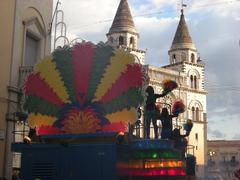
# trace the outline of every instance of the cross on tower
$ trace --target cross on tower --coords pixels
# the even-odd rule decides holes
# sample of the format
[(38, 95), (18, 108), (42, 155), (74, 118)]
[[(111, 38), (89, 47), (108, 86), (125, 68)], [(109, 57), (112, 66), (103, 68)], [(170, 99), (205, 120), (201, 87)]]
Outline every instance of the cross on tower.
[(184, 7), (187, 7), (187, 4), (184, 4), (184, 0), (181, 0), (181, 10), (182, 14), (183, 12)]

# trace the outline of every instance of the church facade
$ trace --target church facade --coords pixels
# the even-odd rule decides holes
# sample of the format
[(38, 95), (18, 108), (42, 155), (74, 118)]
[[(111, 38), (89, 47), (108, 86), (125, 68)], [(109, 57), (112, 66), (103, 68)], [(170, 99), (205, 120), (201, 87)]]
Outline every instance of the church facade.
[[(0, 118), (0, 179), (4, 177), (10, 179), (12, 172), (12, 167), (18, 168), (20, 162), (18, 161), (20, 154), (11, 154), (11, 142), (22, 141), (23, 135), (12, 136), (12, 132), (25, 127), (23, 123), (15, 116), (21, 107), (19, 106), (21, 93), (19, 93), (24, 79), (28, 73), (32, 71), (34, 64), (40, 59), (50, 53), (50, 40), (51, 36), (49, 32), (52, 19), (52, 0), (43, 0), (38, 2), (33, 0), (9, 0), (3, 2), (0, 13), (2, 18), (0, 22), (3, 22), (0, 35), (2, 35), (1, 47), (6, 47), (0, 49), (3, 56), (3, 65), (0, 72), (1, 92), (0, 105), (1, 109)], [(195, 154), (197, 159), (197, 171), (199, 179), (204, 176), (204, 164), (206, 164), (207, 125), (206, 104), (206, 97), (207, 93), (204, 87), (204, 75), (205, 66), (199, 57), (198, 52), (192, 40), (186, 24), (183, 12), (182, 12), (174, 39), (169, 51), (169, 64), (165, 66), (160, 67), (149, 65), (145, 65), (150, 79), (149, 84), (153, 86), (156, 93), (162, 93), (161, 84), (164, 79), (170, 79), (174, 80), (178, 83), (179, 87), (167, 96), (159, 100), (163, 106), (171, 106), (175, 100), (182, 99), (186, 106), (186, 110), (174, 123), (177, 128), (188, 119), (193, 120), (194, 125), (191, 133), (188, 139), (190, 146), (189, 151)], [(145, 55), (145, 51), (138, 48), (138, 44), (140, 36), (135, 26), (127, 0), (121, 0), (115, 17), (111, 27), (107, 35), (107, 43), (116, 48), (122, 48), (135, 55), (137, 62), (144, 64)], [(3, 19), (3, 17), (8, 17), (8, 19)], [(13, 123), (18, 122), (16, 126)], [(153, 131), (151, 135), (153, 138)]]
[[(207, 107), (206, 100), (207, 92), (204, 86), (205, 72), (205, 65), (201, 60), (198, 52), (188, 30), (183, 11), (182, 9), (179, 23), (171, 46), (168, 52), (169, 58), (169, 64), (162, 67), (160, 67), (149, 65), (145, 65), (150, 78), (149, 85), (153, 86), (156, 94), (162, 92), (161, 84), (163, 80), (168, 79), (174, 80), (178, 83), (179, 87), (168, 95), (158, 100), (163, 108), (164, 105), (170, 109), (175, 100), (181, 99), (186, 107), (186, 111), (173, 121), (174, 127), (181, 128), (181, 125), (189, 119), (193, 120), (193, 128), (188, 139), (189, 148), (188, 153), (195, 153), (197, 164), (196, 172), (197, 172), (198, 179), (204, 178), (204, 167), (206, 163), (207, 135)], [(142, 64), (144, 64), (145, 51), (138, 49), (139, 34), (136, 29), (131, 13), (129, 5), (127, 0), (121, 0), (111, 27), (107, 35), (107, 43), (116, 48), (122, 48), (128, 51), (136, 57), (136, 61)], [(153, 139), (153, 132), (150, 133)]]

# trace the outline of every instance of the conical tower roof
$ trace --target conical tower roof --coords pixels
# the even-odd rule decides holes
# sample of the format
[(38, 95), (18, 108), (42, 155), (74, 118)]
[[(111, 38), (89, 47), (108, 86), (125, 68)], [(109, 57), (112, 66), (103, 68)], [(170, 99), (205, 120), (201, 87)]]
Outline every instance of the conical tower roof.
[(183, 12), (183, 10), (182, 9), (180, 20), (176, 31), (174, 39), (172, 43), (171, 50), (182, 48), (185, 48), (196, 49), (189, 32), (188, 29)]
[(134, 23), (129, 6), (127, 0), (121, 0), (117, 10), (117, 12), (114, 19), (111, 27), (109, 31), (109, 35), (110, 33), (119, 32), (128, 32), (137, 33)]

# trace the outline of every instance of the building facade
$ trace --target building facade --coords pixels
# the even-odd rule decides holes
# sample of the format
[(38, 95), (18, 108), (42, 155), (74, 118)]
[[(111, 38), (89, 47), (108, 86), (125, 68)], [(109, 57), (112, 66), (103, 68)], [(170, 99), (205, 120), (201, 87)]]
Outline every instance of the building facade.
[[(161, 93), (162, 91), (161, 84), (163, 80), (168, 79), (174, 80), (178, 83), (179, 87), (164, 98), (158, 100), (165, 106), (169, 108), (176, 100), (181, 99), (186, 106), (186, 111), (177, 118), (179, 119), (174, 119), (174, 125), (178, 128), (189, 119), (193, 120), (193, 128), (188, 139), (190, 147), (188, 150), (195, 154), (197, 162), (197, 167), (196, 171), (199, 179), (204, 179), (204, 166), (206, 163), (206, 158), (207, 154), (206, 150), (207, 134), (207, 111), (206, 98), (207, 92), (204, 87), (205, 71), (205, 65), (201, 60), (198, 52), (188, 30), (183, 11), (182, 9), (179, 23), (171, 46), (168, 52), (169, 56), (169, 64), (162, 67), (158, 67), (150, 65), (145, 65), (150, 79), (149, 84), (153, 86), (156, 93)], [(138, 48), (139, 35), (135, 27), (127, 0), (121, 0), (111, 27), (107, 35), (107, 43), (116, 48), (123, 48), (136, 56), (137, 56), (138, 62), (144, 64), (144, 54), (146, 53)], [(152, 138), (153, 136), (153, 132), (151, 132)], [(161, 126), (160, 122), (158, 126)]]
[(31, 0), (2, 0), (0, 3), (0, 52), (1, 56), (0, 77), (0, 179), (2, 178), (11, 179), (12, 171), (12, 167), (16, 166), (17, 167), (19, 163), (15, 161), (19, 159), (17, 154), (12, 155), (11, 148), (11, 142), (21, 141), (24, 135), (24, 132), (26, 116), (22, 109), (22, 84), (27, 74), (32, 71), (34, 64), (43, 57), (50, 54), (51, 41), (50, 31), (52, 19), (52, 8), (53, 0), (43, 0), (39, 1)]
[(240, 141), (238, 140), (233, 141), (217, 140), (211, 140), (207, 141), (207, 162), (206, 179), (209, 180), (236, 180), (238, 179), (234, 177), (234, 171), (235, 171), (240, 168)]

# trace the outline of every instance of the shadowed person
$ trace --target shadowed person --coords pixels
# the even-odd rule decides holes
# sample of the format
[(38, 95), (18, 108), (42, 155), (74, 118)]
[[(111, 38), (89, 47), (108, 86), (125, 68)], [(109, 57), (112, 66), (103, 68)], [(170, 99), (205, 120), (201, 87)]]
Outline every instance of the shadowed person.
[(156, 99), (165, 96), (162, 94), (155, 94), (152, 86), (148, 86), (146, 89), (147, 97), (145, 108), (144, 114), (144, 118), (145, 134), (145, 138), (150, 138), (150, 126), (151, 122), (153, 123), (154, 131), (155, 138), (158, 138), (158, 134), (157, 117), (157, 109), (155, 103), (156, 103)]
[(173, 125), (172, 124), (172, 119), (173, 117), (177, 117), (179, 115), (175, 115), (169, 114), (169, 113), (167, 108), (163, 108), (161, 113), (160, 115), (160, 119), (162, 124), (161, 139), (167, 139), (171, 138), (172, 134)]

